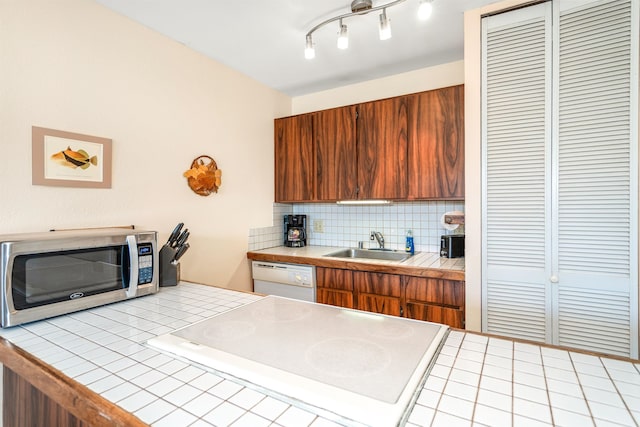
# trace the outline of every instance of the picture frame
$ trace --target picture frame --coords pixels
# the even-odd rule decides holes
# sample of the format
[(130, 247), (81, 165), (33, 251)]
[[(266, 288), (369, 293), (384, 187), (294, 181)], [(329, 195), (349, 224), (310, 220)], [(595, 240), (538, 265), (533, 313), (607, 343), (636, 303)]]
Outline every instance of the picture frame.
[(32, 126), (32, 185), (91, 188), (111, 188), (112, 170), (112, 139), (40, 127)]

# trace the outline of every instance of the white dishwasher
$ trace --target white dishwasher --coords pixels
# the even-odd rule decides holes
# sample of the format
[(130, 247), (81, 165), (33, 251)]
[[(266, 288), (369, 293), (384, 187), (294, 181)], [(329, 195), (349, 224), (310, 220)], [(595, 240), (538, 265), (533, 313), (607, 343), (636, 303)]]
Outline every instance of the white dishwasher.
[(267, 262), (261, 261), (252, 261), (252, 271), (254, 283), (254, 292), (313, 302), (316, 300), (316, 285), (315, 266), (292, 264)]

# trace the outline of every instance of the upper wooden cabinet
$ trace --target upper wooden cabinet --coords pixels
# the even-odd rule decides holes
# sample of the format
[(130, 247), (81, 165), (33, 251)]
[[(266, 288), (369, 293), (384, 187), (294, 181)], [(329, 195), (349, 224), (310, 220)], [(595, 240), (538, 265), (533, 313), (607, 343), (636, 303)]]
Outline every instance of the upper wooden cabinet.
[(403, 96), (360, 104), (358, 108), (357, 133), (358, 161), (358, 199), (405, 199), (407, 195), (407, 168), (408, 124), (409, 112), (408, 107), (409, 97)]
[(409, 168), (408, 199), (464, 199), (464, 86), (460, 85), (416, 94), (411, 96), (409, 140), (408, 150)]
[(365, 199), (415, 200), (439, 199), (448, 200), (464, 199), (464, 111), (463, 85), (305, 114), (275, 120), (275, 202), (331, 201)]
[(356, 118), (357, 113), (356, 106), (346, 106), (317, 112), (313, 114), (314, 131), (316, 154), (316, 199), (320, 201), (333, 201), (357, 198), (357, 181)]
[(315, 155), (313, 141), (313, 124), (312, 115), (301, 115), (276, 119), (274, 123), (275, 169), (275, 202), (290, 202), (315, 201)]

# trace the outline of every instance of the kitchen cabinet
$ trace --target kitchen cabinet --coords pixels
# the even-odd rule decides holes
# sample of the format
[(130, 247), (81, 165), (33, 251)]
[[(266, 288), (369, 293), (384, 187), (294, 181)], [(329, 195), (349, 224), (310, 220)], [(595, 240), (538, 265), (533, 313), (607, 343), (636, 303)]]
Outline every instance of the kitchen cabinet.
[(410, 110), (408, 149), (408, 199), (435, 199), (464, 200), (464, 85), (459, 85), (410, 95)]
[(316, 298), (317, 302), (347, 308), (355, 308), (353, 291), (354, 289), (353, 282), (353, 276), (351, 271), (347, 270), (318, 267), (316, 269)]
[(357, 271), (353, 272), (354, 288), (354, 293), (357, 299), (356, 307), (361, 310), (383, 314), (401, 316), (402, 312), (401, 303), (401, 275)]
[(356, 199), (358, 186), (357, 179), (356, 114), (357, 116), (356, 106), (347, 106), (317, 112), (313, 114), (314, 132), (316, 155), (315, 171), (316, 179), (316, 201), (332, 201), (350, 199)]
[(324, 110), (275, 120), (275, 158), (276, 202), (304, 202), (370, 199), (413, 200), (460, 200), (464, 198), (464, 114), (463, 85)]
[(294, 202), (315, 200), (315, 157), (313, 135), (313, 117), (309, 114), (282, 118), (274, 120), (275, 176), (275, 202)]
[(413, 277), (406, 276), (404, 284), (405, 286), (405, 304), (406, 308), (404, 316), (409, 318), (446, 324), (456, 328), (464, 328), (464, 306), (465, 302), (464, 287), (464, 282), (429, 278)]
[(486, 54), (483, 66), (482, 202), (483, 251), (482, 256), (483, 332), (634, 358), (638, 358), (638, 171), (637, 140), (638, 1), (621, 0), (615, 1), (547, 2), (483, 18), (482, 51)]
[(357, 135), (358, 159), (358, 199), (407, 199), (407, 160), (408, 138), (409, 97), (401, 96), (383, 100), (364, 103), (358, 106)]
[(352, 308), (375, 313), (398, 316), (445, 324), (457, 328), (464, 328), (464, 307), (465, 303), (464, 282), (460, 281), (408, 276), (385, 273), (347, 270), (316, 267), (317, 285), (317, 302), (348, 308)]

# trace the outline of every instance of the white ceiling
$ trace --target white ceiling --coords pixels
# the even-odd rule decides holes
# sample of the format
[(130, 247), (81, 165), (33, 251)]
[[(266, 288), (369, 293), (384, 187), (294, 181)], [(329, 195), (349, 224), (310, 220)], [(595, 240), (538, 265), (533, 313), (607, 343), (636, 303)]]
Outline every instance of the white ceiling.
[[(427, 21), (418, 21), (417, 14), (418, 0), (409, 0), (387, 9), (387, 15), (391, 20), (392, 38), (381, 42), (378, 37), (378, 23), (380, 11), (344, 19), (349, 31), (349, 50), (339, 50), (336, 46), (339, 23), (333, 22), (312, 33), (317, 55), (312, 61), (304, 58), (305, 35), (315, 25), (327, 19), (350, 12), (351, 0), (97, 0), (95, 1), (257, 80), (292, 97), (462, 59), (463, 55), (463, 12), (492, 3), (497, 0), (434, 0), (432, 17)], [(373, 0), (374, 8), (391, 0)]]

